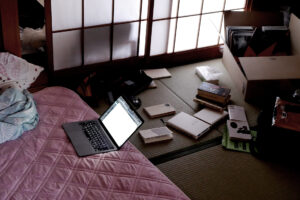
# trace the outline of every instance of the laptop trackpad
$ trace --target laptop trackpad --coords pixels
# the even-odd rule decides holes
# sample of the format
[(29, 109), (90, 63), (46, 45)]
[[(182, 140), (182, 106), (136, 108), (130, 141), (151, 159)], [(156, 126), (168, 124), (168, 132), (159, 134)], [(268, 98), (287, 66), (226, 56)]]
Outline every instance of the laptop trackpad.
[(83, 134), (82, 129), (82, 127), (76, 122), (74, 123), (69, 123), (63, 124), (63, 127), (68, 136), (71, 141), (71, 142), (75, 148), (74, 148), (79, 156), (85, 156), (95, 154), (96, 152), (92, 146), (91, 145), (87, 137)]

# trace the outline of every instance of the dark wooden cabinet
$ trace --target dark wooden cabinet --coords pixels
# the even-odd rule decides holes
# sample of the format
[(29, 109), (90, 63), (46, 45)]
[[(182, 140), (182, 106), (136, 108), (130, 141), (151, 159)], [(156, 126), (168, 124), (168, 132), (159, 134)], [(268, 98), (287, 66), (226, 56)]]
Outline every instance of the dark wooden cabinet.
[(0, 0), (0, 8), (2, 31), (2, 36), (3, 48), (4, 50), (13, 54), (17, 56), (21, 57), (21, 46), (19, 28), (18, 9), (18, 5), (17, 0)]

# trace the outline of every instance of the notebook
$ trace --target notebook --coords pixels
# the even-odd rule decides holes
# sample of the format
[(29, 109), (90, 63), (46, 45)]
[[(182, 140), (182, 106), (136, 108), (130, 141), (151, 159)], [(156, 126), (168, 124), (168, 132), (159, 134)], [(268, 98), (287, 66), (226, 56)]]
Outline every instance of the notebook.
[(229, 137), (232, 140), (248, 141), (252, 138), (248, 123), (244, 121), (228, 120), (227, 121), (227, 126)]
[(144, 107), (144, 110), (150, 118), (154, 118), (166, 116), (171, 115), (176, 113), (176, 111), (174, 107), (169, 104), (157, 104), (159, 105), (147, 106), (149, 107)]
[(78, 156), (85, 156), (99, 153), (103, 153), (117, 150), (121, 148), (122, 146), (139, 127), (143, 124), (143, 120), (135, 110), (131, 108), (131, 107), (127, 100), (121, 96), (108, 108), (100, 118), (96, 120), (92, 120), (76, 122), (66, 123), (62, 125), (72, 144)]
[(171, 75), (169, 71), (165, 68), (161, 68), (157, 69), (148, 69), (144, 70), (145, 74), (153, 79), (158, 79), (171, 77)]
[(210, 129), (210, 125), (186, 113), (182, 112), (179, 113), (167, 121), (167, 125), (180, 131), (194, 138), (194, 139), (198, 139), (200, 137)]
[(166, 127), (156, 127), (158, 128), (153, 128), (144, 130), (140, 130), (139, 133), (141, 136), (143, 140), (146, 144), (155, 142), (169, 140), (173, 139), (173, 135), (171, 130), (170, 130)]
[(213, 125), (217, 123), (219, 121), (224, 118), (228, 115), (228, 112), (225, 111), (221, 112), (216, 111), (208, 108), (204, 108), (198, 112), (194, 114), (194, 118), (195, 117), (211, 125)]

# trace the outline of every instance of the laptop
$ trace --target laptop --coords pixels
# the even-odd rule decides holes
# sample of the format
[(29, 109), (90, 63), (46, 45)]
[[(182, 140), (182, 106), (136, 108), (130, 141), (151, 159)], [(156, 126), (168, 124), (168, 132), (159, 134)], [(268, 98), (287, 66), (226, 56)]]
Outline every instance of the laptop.
[(100, 118), (96, 120), (92, 120), (76, 122), (66, 123), (62, 125), (72, 144), (73, 145), (78, 156), (85, 156), (95, 154), (102, 153), (119, 150), (123, 145), (138, 128), (143, 124), (143, 120), (136, 111), (135, 111), (124, 97), (120, 96), (103, 114)]

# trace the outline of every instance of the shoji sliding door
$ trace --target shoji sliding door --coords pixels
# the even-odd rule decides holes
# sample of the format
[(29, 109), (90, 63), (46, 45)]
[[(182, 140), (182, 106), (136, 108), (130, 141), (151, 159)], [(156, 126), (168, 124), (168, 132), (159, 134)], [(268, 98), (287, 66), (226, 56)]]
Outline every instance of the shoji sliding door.
[(134, 58), (144, 61), (149, 64), (153, 60), (163, 56), (164, 61), (172, 60), (181, 56), (181, 53), (192, 54), (204, 48), (217, 48), (223, 42), (220, 39), (220, 34), (224, 34), (223, 21), (223, 10), (244, 10), (250, 2), (246, 0), (45, 0), (48, 48), (48, 54), (53, 71), (58, 71), (73, 68), (85, 68), (91, 66), (112, 65), (118, 61), (125, 61)]
[(244, 10), (246, 5), (246, 0), (154, 0), (151, 46), (150, 56), (169, 53), (168, 54), (217, 45), (221, 43), (219, 33), (223, 33), (224, 28), (223, 25), (223, 10)]
[(132, 57), (143, 56), (145, 52), (145, 41), (147, 21), (147, 16), (148, 0), (46, 0), (46, 9), (48, 10), (47, 29), (47, 36), (49, 49), (52, 54), (51, 63), (54, 71), (76, 67), (81, 67), (94, 64), (111, 62), (115, 60), (124, 59)]

